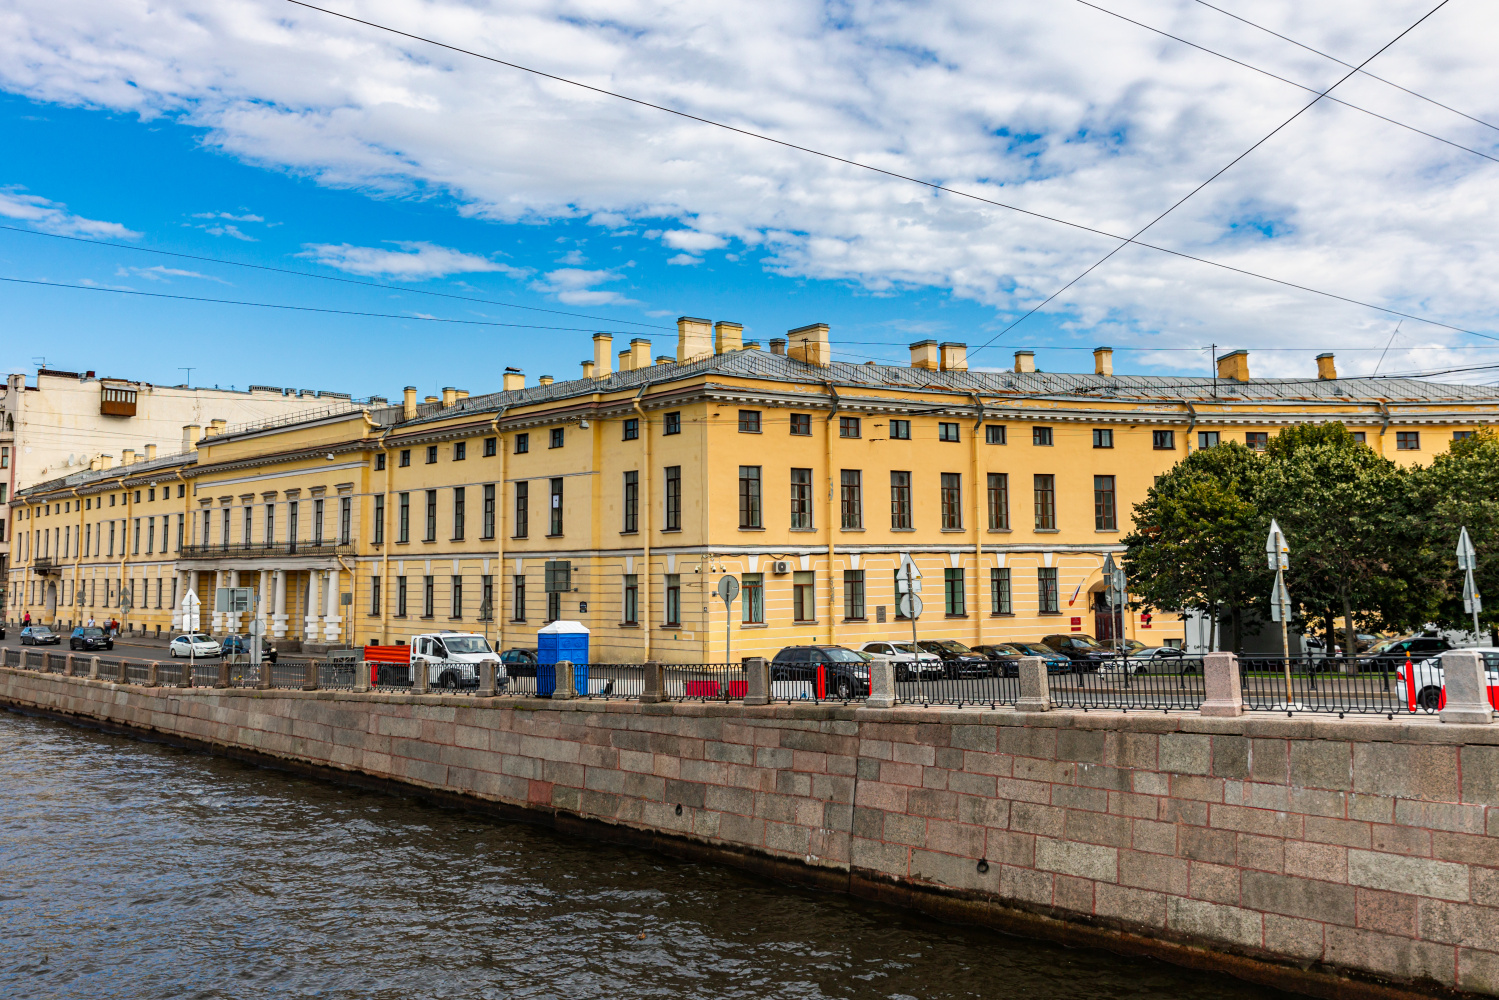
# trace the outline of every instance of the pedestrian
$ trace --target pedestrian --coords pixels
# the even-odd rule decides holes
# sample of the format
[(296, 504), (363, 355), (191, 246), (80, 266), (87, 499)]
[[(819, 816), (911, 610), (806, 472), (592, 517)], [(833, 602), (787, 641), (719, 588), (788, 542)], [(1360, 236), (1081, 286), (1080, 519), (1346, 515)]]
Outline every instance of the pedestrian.
[(95, 621), (91, 613), (86, 622), (86, 627), (92, 628), (95, 627)]
[(31, 617), (28, 610), (24, 615), (23, 622), (22, 621), (23, 627), (30, 627), (31, 623)]

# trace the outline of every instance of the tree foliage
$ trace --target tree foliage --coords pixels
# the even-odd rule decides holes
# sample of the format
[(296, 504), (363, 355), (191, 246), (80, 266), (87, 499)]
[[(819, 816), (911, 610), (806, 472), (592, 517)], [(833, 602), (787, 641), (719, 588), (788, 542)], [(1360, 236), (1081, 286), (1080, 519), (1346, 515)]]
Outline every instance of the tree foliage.
[(1435, 620), (1448, 627), (1470, 629), (1473, 621), (1462, 605), (1462, 574), (1456, 563), (1456, 545), (1462, 527), (1467, 527), (1478, 556), (1475, 579), (1480, 595), (1493, 597), (1494, 606), (1486, 605), (1479, 624), (1490, 630), (1499, 629), (1499, 435), (1485, 428), (1473, 436), (1453, 443), (1449, 451), (1436, 457), (1422, 478), (1416, 506), (1432, 570), (1437, 578)]

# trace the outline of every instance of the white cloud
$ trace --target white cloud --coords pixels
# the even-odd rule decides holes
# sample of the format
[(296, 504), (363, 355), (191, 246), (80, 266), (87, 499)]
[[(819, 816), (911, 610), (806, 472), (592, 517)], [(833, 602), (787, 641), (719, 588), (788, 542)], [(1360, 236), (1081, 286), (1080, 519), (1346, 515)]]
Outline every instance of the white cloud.
[(633, 304), (633, 300), (618, 292), (594, 288), (593, 286), (621, 280), (621, 276), (606, 270), (588, 270), (576, 268), (562, 268), (548, 272), (530, 286), (533, 290), (553, 295), (561, 302), (572, 305), (587, 305), (592, 306)]
[(479, 256), (419, 241), (389, 241), (400, 250), (356, 246), (349, 244), (311, 244), (299, 255), (344, 272), (368, 276), (379, 275), (417, 280), (441, 277), (453, 274), (480, 272), (499, 272), (522, 278), (526, 271)]
[[(418, 44), (316, 12), (246, 0), (166, 0), (151, 4), (11, 0), (0, 14), (0, 87), (33, 99), (168, 117), (207, 131), (209, 143), (249, 161), (380, 194), (448, 192), (466, 215), (505, 220), (585, 219), (610, 229), (636, 225), (689, 257), (736, 241), (754, 249), (773, 273), (851, 282), (875, 292), (936, 287), (1011, 314), (1035, 305), (1115, 245), (1105, 238), (947, 195)], [(360, 0), (358, 15), (898, 172), (1114, 232), (1131, 233), (1263, 136), (1308, 99), (1305, 93), (1079, 6), (862, 0), (827, 18), (825, 8), (784, 0), (724, 0), (706, 20), (696, 7), (639, 0), (539, 0), (518, 6), (435, 0), (416, 10), (395, 0)], [(1497, 165), (1332, 104), (1311, 109), (1148, 234), (1153, 243), (1486, 331), (1499, 324), (1489, 278), (1499, 267)], [(1046, 308), (1068, 317), (1080, 336), (1161, 346), (1382, 346), (1392, 322), (1382, 315), (1131, 246)], [(1499, 33), (1499, 7), (1450, 5), (1378, 58), (1370, 70), (1499, 124), (1499, 68), (1487, 42)], [(1115, 9), (1320, 89), (1345, 70), (1187, 0), (1116, 0)], [(1306, 4), (1265, 0), (1250, 15), (1278, 31), (1357, 63), (1425, 12), (1414, 0)], [(1494, 132), (1364, 77), (1338, 88), (1344, 99), (1492, 153)], [(425, 253), (333, 246), (334, 267), (415, 277), (454, 272)], [(540, 285), (566, 302), (599, 304), (620, 293), (568, 285), (552, 271)], [(1445, 352), (1472, 340), (1408, 322), (1404, 332)], [(1255, 373), (1302, 372), (1309, 362), (1260, 357)], [(1162, 351), (1162, 363), (1197, 370), (1199, 356)], [(1378, 354), (1357, 355), (1345, 367), (1370, 371)]]
[(116, 272), (117, 277), (137, 276), (151, 281), (168, 282), (175, 277), (200, 279), (227, 285), (231, 283), (220, 278), (193, 271), (157, 265), (149, 268), (133, 267), (119, 267)]
[(558, 258), (558, 263), (575, 266), (586, 263), (586, 259), (580, 251), (575, 249)]
[(65, 205), (39, 196), (24, 193), (24, 187), (0, 188), (0, 217), (24, 222), (41, 231), (63, 235), (133, 239), (143, 235), (117, 223), (93, 220), (68, 212)]
[(666, 260), (668, 265), (687, 266), (696, 265), (701, 263), (702, 259), (687, 253), (680, 253)]
[(228, 212), (207, 212), (205, 213), (194, 213), (192, 217), (200, 219), (223, 219), (235, 222), (256, 223), (262, 223), (266, 220), (261, 216), (253, 214), (234, 215)]

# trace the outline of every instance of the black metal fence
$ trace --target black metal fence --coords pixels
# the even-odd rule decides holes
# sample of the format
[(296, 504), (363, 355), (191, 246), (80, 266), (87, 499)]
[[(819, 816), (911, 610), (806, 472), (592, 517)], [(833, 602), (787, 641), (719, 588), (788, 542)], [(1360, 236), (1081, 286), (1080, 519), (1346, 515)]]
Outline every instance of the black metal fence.
[(897, 665), (894, 672), (896, 700), (901, 704), (920, 705), (988, 706), (1013, 705), (1020, 695), (1020, 682), (1014, 661), (994, 661), (986, 664), (965, 663), (933, 664), (930, 670), (915, 672)]
[(1205, 699), (1204, 664), (1201, 658), (1173, 657), (1169, 659), (1148, 660), (1128, 658), (1075, 664), (1074, 671), (1052, 673), (1049, 677), (1051, 700), (1056, 707), (1085, 710), (1158, 711), (1197, 710)]
[(1391, 716), (1413, 710), (1400, 690), (1400, 672), (1405, 664), (1404, 658), (1304, 657), (1241, 657), (1239, 661), (1245, 710), (1294, 713), (1379, 714)]

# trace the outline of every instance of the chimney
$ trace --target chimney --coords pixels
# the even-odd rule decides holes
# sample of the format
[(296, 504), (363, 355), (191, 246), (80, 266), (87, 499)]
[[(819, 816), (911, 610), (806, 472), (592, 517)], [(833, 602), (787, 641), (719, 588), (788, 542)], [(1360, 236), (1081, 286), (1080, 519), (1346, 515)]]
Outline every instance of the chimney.
[(1250, 381), (1248, 361), (1249, 354), (1247, 350), (1240, 349), (1229, 353), (1217, 358), (1217, 377), (1223, 379), (1229, 379), (1242, 382)]
[(784, 356), (786, 353), (786, 340), (782, 338), (773, 338), (768, 341), (770, 352), (774, 355), (779, 355)]
[(1113, 349), (1109, 347), (1096, 347), (1093, 352), (1095, 367), (1095, 374), (1100, 376), (1113, 377), (1112, 355)]
[(594, 353), (593, 370), (586, 377), (606, 378), (612, 374), (612, 335), (605, 333), (598, 333), (593, 336)]
[(470, 397), (470, 393), (468, 390), (460, 390), (456, 390), (456, 397), (459, 402)]
[(929, 339), (910, 344), (911, 367), (921, 369), (933, 371), (940, 370), (938, 344), (936, 340)]
[(182, 451), (185, 453), (195, 451), (197, 447), (197, 442), (201, 436), (201, 426), (196, 424), (183, 425), (182, 434)]
[(742, 348), (746, 350), (760, 350), (760, 343), (757, 341), (751, 340), (753, 341), (746, 341), (742, 343)]
[(406, 386), (403, 392), (403, 410), (402, 419), (407, 421), (415, 419), (417, 415), (417, 389), (413, 386)]
[(440, 396), (430, 395), (425, 397), (424, 398), (424, 402), (428, 404), (440, 404), (441, 400)]
[(525, 378), (524, 374), (521, 370), (512, 368), (506, 368), (503, 374), (502, 383), (503, 391), (513, 391), (525, 388)]
[(1331, 353), (1326, 353), (1316, 356), (1318, 380), (1334, 380), (1338, 378), (1335, 366), (1335, 355)]
[(633, 363), (631, 351), (627, 348), (618, 352), (620, 372), (633, 371)]
[(946, 371), (967, 371), (966, 343), (947, 342), (940, 345), (941, 363), (941, 370)]
[(547, 386), (553, 384), (554, 380), (553, 376), (547, 375), (543, 375), (538, 378), (538, 386)]
[(113, 456), (108, 454), (101, 454), (98, 459), (99, 463), (99, 468), (102, 470), (109, 470), (113, 465)]
[(1014, 371), (1017, 373), (1026, 373), (1035, 372), (1035, 365), (1034, 352), (1029, 350), (1022, 350), (1014, 352)]
[(650, 352), (651, 346), (650, 340), (642, 338), (633, 338), (630, 343), (631, 370), (637, 370), (647, 368), (651, 366)]
[(123, 448), (121, 453), (122, 455), (122, 466), (130, 466), (135, 460), (135, 450), (131, 448)]
[(789, 358), (811, 365), (826, 367), (830, 364), (829, 337), (829, 326), (824, 323), (816, 323), (789, 331), (788, 336), (790, 343), (788, 354)]
[(656, 357), (654, 362), (656, 365), (675, 364), (677, 359), (672, 356), (666, 355), (661, 355)]
[(455, 388), (451, 387), (444, 387), (441, 392), (441, 401), (444, 408), (453, 406), (456, 402), (457, 397)]
[(216, 435), (222, 435), (225, 431), (227, 427), (227, 422), (224, 418), (210, 420), (209, 433)]
[(742, 349), (743, 345), (742, 339), (743, 329), (741, 324), (730, 322), (721, 321), (715, 324), (715, 341), (714, 348), (716, 354), (721, 354)]
[(680, 317), (677, 322), (678, 328), (678, 343), (677, 360), (682, 364), (713, 354), (713, 328), (710, 320), (688, 317)]
[(149, 461), (155, 460), (157, 456), (157, 445), (153, 443), (154, 444), (146, 444), (144, 451), (145, 451), (144, 460)]
[(595, 362), (590, 360), (586, 360), (581, 363), (584, 379), (594, 379)]

